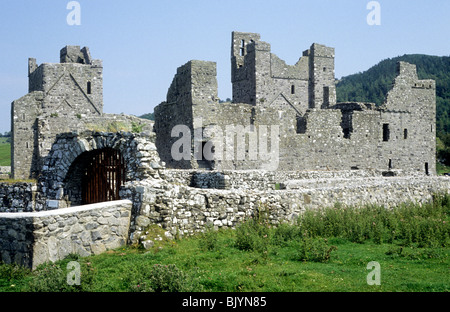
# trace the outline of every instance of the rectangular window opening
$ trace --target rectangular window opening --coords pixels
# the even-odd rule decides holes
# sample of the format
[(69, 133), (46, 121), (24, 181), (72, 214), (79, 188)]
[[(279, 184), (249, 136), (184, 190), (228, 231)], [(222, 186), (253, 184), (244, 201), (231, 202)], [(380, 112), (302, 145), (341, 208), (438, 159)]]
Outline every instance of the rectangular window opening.
[(408, 137), (408, 130), (406, 129), (404, 129), (403, 138), (406, 140)]
[(295, 85), (292, 85), (291, 88), (291, 94), (295, 94)]
[(245, 54), (245, 40), (241, 40), (240, 52), (240, 56), (244, 56)]
[(91, 83), (89, 80), (87, 83), (87, 94), (91, 94)]
[(383, 141), (387, 142), (388, 140), (389, 142), (390, 135), (389, 124), (383, 124)]
[(307, 119), (306, 117), (302, 117), (298, 116), (297, 118), (297, 122), (296, 129), (297, 134), (305, 134), (307, 130)]

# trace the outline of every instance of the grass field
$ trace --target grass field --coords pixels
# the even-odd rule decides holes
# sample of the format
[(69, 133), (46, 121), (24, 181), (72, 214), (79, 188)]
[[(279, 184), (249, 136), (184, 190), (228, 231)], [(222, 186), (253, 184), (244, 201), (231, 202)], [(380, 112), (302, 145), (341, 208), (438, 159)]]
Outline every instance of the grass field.
[(10, 144), (8, 143), (6, 143), (6, 139), (8, 138), (0, 137), (0, 166), (10, 166), (11, 164), (11, 157)]
[[(270, 226), (264, 216), (248, 220), (233, 230), (209, 230), (202, 234), (179, 239), (156, 241), (152, 249), (148, 251), (136, 246), (129, 246), (99, 255), (82, 258), (72, 256), (56, 263), (43, 265), (33, 272), (11, 265), (0, 265), (0, 291), (6, 292), (27, 291), (67, 291), (106, 292), (166, 291), (229, 292), (450, 292), (450, 226), (450, 196), (423, 207), (405, 206), (390, 211), (376, 206), (358, 209), (338, 208), (325, 210), (321, 213), (307, 213), (294, 225)], [(81, 286), (68, 286), (66, 281), (68, 261), (77, 261), (81, 267)], [(380, 270), (376, 272), (380, 278), (380, 285), (368, 285), (368, 275), (374, 272), (372, 267), (367, 267), (372, 260), (380, 264)], [(161, 228), (152, 225), (148, 230), (150, 236), (160, 234)]]

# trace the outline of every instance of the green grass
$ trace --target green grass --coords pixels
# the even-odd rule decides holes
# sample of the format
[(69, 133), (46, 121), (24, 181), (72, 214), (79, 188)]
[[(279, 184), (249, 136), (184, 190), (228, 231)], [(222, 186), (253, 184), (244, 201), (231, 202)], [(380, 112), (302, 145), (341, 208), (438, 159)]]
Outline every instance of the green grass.
[(11, 164), (11, 155), (10, 144), (8, 143), (6, 143), (6, 139), (8, 138), (0, 137), (0, 166), (10, 166)]
[(438, 161), (436, 163), (436, 170), (438, 175), (443, 175), (445, 173), (450, 173), (450, 167), (443, 164)]
[[(97, 292), (166, 291), (264, 292), (450, 292), (449, 258), (450, 252), (450, 197), (436, 197), (435, 203), (422, 206), (404, 205), (392, 210), (383, 210), (378, 207), (348, 208), (339, 207), (306, 214), (294, 225), (270, 226), (264, 213), (239, 225), (236, 230), (208, 230), (204, 233), (172, 241), (166, 240), (149, 251), (129, 246), (99, 255), (82, 258), (74, 256), (56, 263), (44, 265), (33, 272), (10, 265), (0, 265), (0, 291), (84, 291)], [(67, 262), (76, 260), (81, 264), (81, 285), (76, 287), (65, 284)], [(377, 261), (380, 265), (381, 285), (367, 285), (367, 276), (371, 270), (366, 268), (370, 261)]]

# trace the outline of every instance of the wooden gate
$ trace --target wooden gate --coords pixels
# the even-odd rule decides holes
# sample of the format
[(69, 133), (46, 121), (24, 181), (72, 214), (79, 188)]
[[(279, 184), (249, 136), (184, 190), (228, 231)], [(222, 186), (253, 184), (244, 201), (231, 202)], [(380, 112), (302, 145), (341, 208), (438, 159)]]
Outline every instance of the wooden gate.
[(89, 204), (120, 199), (119, 194), (120, 187), (125, 183), (125, 168), (122, 157), (120, 152), (111, 148), (106, 148), (91, 152), (87, 161), (82, 181), (82, 196), (83, 204)]

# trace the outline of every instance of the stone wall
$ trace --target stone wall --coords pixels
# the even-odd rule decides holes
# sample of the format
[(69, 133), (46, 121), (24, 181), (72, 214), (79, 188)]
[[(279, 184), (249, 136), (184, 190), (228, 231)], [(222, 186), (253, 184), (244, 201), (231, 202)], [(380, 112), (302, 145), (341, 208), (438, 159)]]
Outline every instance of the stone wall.
[(178, 68), (167, 94), (166, 101), (155, 107), (155, 123), (154, 127), (156, 134), (156, 144), (161, 160), (165, 162), (169, 167), (183, 169), (196, 168), (200, 165), (195, 160), (190, 158), (191, 148), (187, 151), (189, 157), (180, 159), (174, 161), (172, 153), (172, 145), (181, 138), (182, 134), (177, 131), (172, 133), (176, 126), (182, 126), (181, 130), (186, 128), (191, 132), (188, 134), (184, 133), (190, 146), (192, 140), (192, 149), (195, 150), (194, 135), (194, 129), (200, 128), (200, 132), (202, 126), (197, 124), (193, 117), (194, 111), (196, 107), (213, 106), (218, 103), (216, 72), (216, 63), (212, 62), (199, 61), (193, 60)]
[(87, 165), (84, 156), (93, 151), (110, 148), (120, 151), (125, 163), (125, 177), (126, 181), (137, 181), (148, 178), (159, 178), (159, 170), (165, 165), (161, 162), (155, 146), (155, 134), (152, 132), (134, 133), (121, 131), (116, 133), (85, 131), (81, 133), (74, 132), (72, 133), (63, 133), (58, 135), (48, 155), (44, 160), (42, 175), (39, 180), (39, 186), (47, 198), (47, 204), (48, 208), (59, 208), (81, 204), (81, 181), (83, 169)]
[(448, 193), (450, 188), (450, 178), (436, 177), (370, 177), (362, 176), (358, 178), (350, 177), (294, 180), (286, 181), (285, 189), (277, 190), (261, 190), (244, 187), (228, 190), (196, 188), (187, 186), (180, 183), (168, 183), (164, 180), (145, 180), (138, 183), (130, 183), (123, 191), (123, 197), (133, 201), (133, 216), (130, 229), (130, 242), (138, 242), (150, 224), (158, 224), (173, 234), (187, 235), (204, 230), (207, 225), (222, 227), (234, 227), (240, 222), (262, 210), (267, 214), (272, 223), (288, 222), (294, 220), (307, 209), (317, 209), (325, 207), (332, 207), (337, 203), (344, 205), (352, 205), (377, 204), (389, 208), (404, 202), (424, 203), (431, 200), (433, 195), (437, 193)]
[(109, 249), (119, 248), (127, 243), (128, 232), (130, 220), (132, 203), (126, 200), (118, 201), (40, 212), (8, 213), (0, 213), (0, 246), (1, 260), (6, 263), (14, 262), (34, 269), (44, 262), (61, 260), (71, 254), (77, 254), (84, 256), (101, 253)]
[(10, 177), (11, 171), (11, 167), (9, 166), (0, 166), (0, 179), (8, 179)]
[[(410, 174), (435, 175), (435, 81), (418, 79), (415, 66), (401, 61), (398, 65), (397, 76), (383, 106), (377, 107), (370, 103), (336, 103), (334, 72), (334, 49), (320, 44), (312, 44), (295, 65), (287, 65), (280, 59), (270, 52), (270, 44), (259, 40), (260, 34), (232, 32), (232, 67), (233, 103), (218, 103), (215, 62), (191, 61), (179, 68), (168, 91), (167, 101), (155, 107), (155, 128), (158, 152), (169, 168), (208, 168), (222, 170), (268, 169), (285, 171), (310, 170), (344, 170), (355, 169), (392, 171), (397, 170)], [(188, 159), (177, 160), (172, 154), (174, 145), (182, 137), (177, 133), (172, 138), (172, 130), (178, 125), (188, 129), (190, 135), (182, 151), (188, 150)], [(243, 159), (236, 154), (230, 159), (226, 157), (228, 148), (236, 150), (238, 137), (244, 136)], [(210, 159), (203, 158), (212, 144), (215, 151)], [(214, 139), (217, 133), (222, 134), (220, 147)], [(229, 143), (224, 140), (229, 135), (237, 140)], [(263, 140), (271, 148), (266, 150), (260, 145)], [(277, 129), (278, 133), (272, 138), (272, 131)], [(256, 138), (257, 149), (251, 144)], [(256, 149), (256, 158), (250, 156)], [(270, 129), (266, 134), (263, 129)]]
[(89, 50), (86, 46), (80, 50), (80, 46), (66, 46), (60, 52), (60, 63), (43, 63), (38, 66), (33, 58), (29, 58), (29, 93), (13, 102), (11, 106), (12, 154), (12, 177), (18, 179), (37, 178), (41, 173), (45, 157), (47, 157), (58, 134), (70, 132), (88, 130), (100, 132), (135, 131), (153, 131), (153, 122), (133, 116), (105, 114), (103, 112), (103, 70), (102, 61), (91, 58)]
[(372, 179), (381, 178), (384, 176), (404, 176), (416, 177), (423, 176), (420, 174), (414, 176), (412, 172), (407, 174), (399, 170), (386, 171), (373, 169), (371, 170), (344, 170), (304, 171), (240, 170), (225, 170), (221, 171), (197, 170), (195, 169), (187, 170), (166, 169), (160, 172), (160, 177), (170, 183), (180, 184), (196, 188), (219, 189), (237, 189), (260, 190), (259, 191), (281, 189), (286, 188), (287, 183), (291, 181), (309, 181), (322, 180), (337, 181), (340, 179), (348, 181), (362, 179)]
[[(63, 119), (66, 127), (70, 127), (71, 121), (81, 117), (101, 116), (103, 112), (103, 68), (101, 60), (95, 60), (91, 58), (87, 47), (80, 50), (80, 46), (66, 46), (60, 52), (60, 63), (43, 63), (38, 66), (34, 57), (28, 60), (29, 93), (11, 104), (12, 158), (12, 174), (14, 178), (25, 179), (38, 176), (40, 167), (40, 157), (43, 152), (38, 150), (50, 142), (55, 136), (47, 137), (47, 134), (40, 134), (40, 131), (37, 118), (46, 119), (56, 118)], [(51, 130), (53, 134), (61, 130), (57, 127)]]
[(44, 210), (46, 205), (46, 201), (44, 197), (38, 190), (37, 183), (29, 182), (22, 182), (18, 183), (0, 183), (0, 212), (28, 212), (39, 211)]

